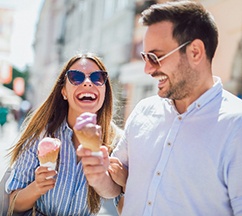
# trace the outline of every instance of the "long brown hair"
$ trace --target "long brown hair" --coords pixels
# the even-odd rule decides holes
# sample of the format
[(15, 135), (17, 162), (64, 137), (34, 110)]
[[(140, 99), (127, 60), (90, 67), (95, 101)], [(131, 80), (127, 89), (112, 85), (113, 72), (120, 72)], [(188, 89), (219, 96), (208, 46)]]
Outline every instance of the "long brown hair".
[[(74, 63), (81, 59), (89, 59), (95, 62), (102, 71), (107, 71), (103, 63), (99, 57), (92, 53), (87, 53), (85, 54), (79, 54), (71, 58), (66, 64), (63, 68), (50, 94), (43, 104), (33, 113), (29, 116), (27, 118), (25, 122), (26, 126), (22, 133), (20, 138), (16, 144), (11, 150), (10, 154), (11, 158), (10, 163), (13, 164), (20, 155), (24, 151), (34, 143), (34, 141), (38, 139), (43, 131), (45, 131), (45, 135), (53, 137), (55, 132), (60, 126), (67, 116), (69, 106), (67, 101), (63, 99), (61, 92), (66, 80), (65, 74)], [(97, 113), (97, 123), (101, 126), (102, 130), (102, 134), (103, 144), (108, 147), (110, 153), (113, 148), (111, 144), (112, 142), (113, 132), (115, 129), (111, 123), (112, 119), (113, 99), (111, 83), (109, 77), (105, 85), (106, 85), (105, 98), (103, 104), (101, 108)], [(91, 186), (88, 186), (88, 205), (92, 213), (97, 213), (100, 209), (100, 197)], [(23, 149), (23, 145), (25, 146)]]

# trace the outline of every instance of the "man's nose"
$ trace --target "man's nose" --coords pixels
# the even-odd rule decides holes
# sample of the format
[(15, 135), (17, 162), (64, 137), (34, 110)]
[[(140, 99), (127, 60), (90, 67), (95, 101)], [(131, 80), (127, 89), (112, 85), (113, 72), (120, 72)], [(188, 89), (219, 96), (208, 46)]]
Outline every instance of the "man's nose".
[(144, 68), (144, 72), (149, 75), (150, 75), (155, 71), (158, 69), (156, 68), (148, 61), (146, 61), (145, 64)]

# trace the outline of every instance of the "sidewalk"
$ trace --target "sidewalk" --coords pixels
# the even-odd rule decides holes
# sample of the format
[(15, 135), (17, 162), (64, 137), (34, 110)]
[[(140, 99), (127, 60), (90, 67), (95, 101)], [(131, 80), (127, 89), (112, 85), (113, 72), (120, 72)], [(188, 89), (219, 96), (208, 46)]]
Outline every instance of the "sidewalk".
[[(10, 119), (9, 122), (6, 123), (0, 131), (0, 179), (2, 179), (4, 173), (8, 166), (9, 162), (9, 160), (6, 156), (8, 152), (7, 149), (9, 148), (16, 143), (17, 140), (19, 135), (17, 122), (13, 121), (15, 120)], [(99, 213), (98, 216), (118, 216), (112, 200), (106, 200), (104, 204)]]

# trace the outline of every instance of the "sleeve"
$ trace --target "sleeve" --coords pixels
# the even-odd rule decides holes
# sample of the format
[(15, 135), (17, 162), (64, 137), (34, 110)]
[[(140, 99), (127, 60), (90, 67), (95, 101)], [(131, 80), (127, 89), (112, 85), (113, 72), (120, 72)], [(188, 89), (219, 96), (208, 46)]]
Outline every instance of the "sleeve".
[(143, 100), (141, 100), (136, 106), (129, 116), (126, 122), (124, 130), (120, 139), (116, 147), (115, 147), (111, 156), (119, 158), (119, 159), (128, 169), (128, 138), (129, 136), (133, 136), (136, 134), (132, 134), (131, 132), (132, 127), (136, 127), (136, 121), (135, 119), (139, 113), (142, 113), (143, 105)]
[[(128, 141), (127, 137), (130, 136), (132, 136), (132, 134), (130, 134), (130, 128), (134, 126), (135, 126), (135, 119), (140, 112), (142, 112), (143, 106), (143, 100), (141, 100), (136, 106), (132, 112), (131, 113), (126, 122), (124, 130), (122, 133), (122, 135), (116, 147), (115, 147), (111, 156), (119, 158), (119, 159), (128, 170), (129, 165), (128, 164)], [(113, 200), (114, 206), (115, 204), (116, 208), (122, 196), (124, 196), (124, 193), (121, 193), (121, 194), (114, 198)]]
[(39, 140), (36, 141), (20, 155), (18, 157), (12, 169), (11, 174), (9, 178), (6, 183), (5, 188), (6, 192), (10, 194), (13, 191), (20, 188), (24, 188), (32, 182), (34, 181), (35, 173), (35, 169), (39, 166), (39, 162), (37, 154), (37, 148)]
[(111, 143), (109, 147), (110, 148), (109, 151), (110, 156), (113, 150), (117, 145), (123, 133), (123, 130), (117, 126), (114, 122), (111, 122), (111, 126), (110, 139)]
[(227, 188), (230, 200), (234, 215), (237, 216), (242, 216), (242, 204), (241, 206), (242, 200), (242, 171), (241, 173), (242, 167), (242, 132), (241, 134), (242, 128), (242, 120), (236, 125), (238, 125), (238, 127), (234, 127), (233, 130), (233, 135), (229, 141), (225, 152), (226, 152), (224, 159), (222, 175), (224, 177), (223, 179)]

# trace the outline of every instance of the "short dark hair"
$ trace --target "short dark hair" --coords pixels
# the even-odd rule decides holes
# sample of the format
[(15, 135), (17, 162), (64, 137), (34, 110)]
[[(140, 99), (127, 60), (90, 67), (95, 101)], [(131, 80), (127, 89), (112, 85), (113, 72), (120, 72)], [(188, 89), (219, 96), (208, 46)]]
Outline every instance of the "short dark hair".
[(150, 7), (142, 12), (140, 20), (143, 25), (148, 26), (163, 21), (169, 21), (173, 23), (173, 37), (179, 44), (179, 45), (187, 41), (192, 41), (196, 39), (200, 39), (204, 44), (208, 60), (211, 62), (216, 50), (218, 42), (218, 30), (216, 24), (212, 15), (199, 3), (191, 1), (180, 1), (178, 2), (169, 2), (158, 4), (151, 5)]

